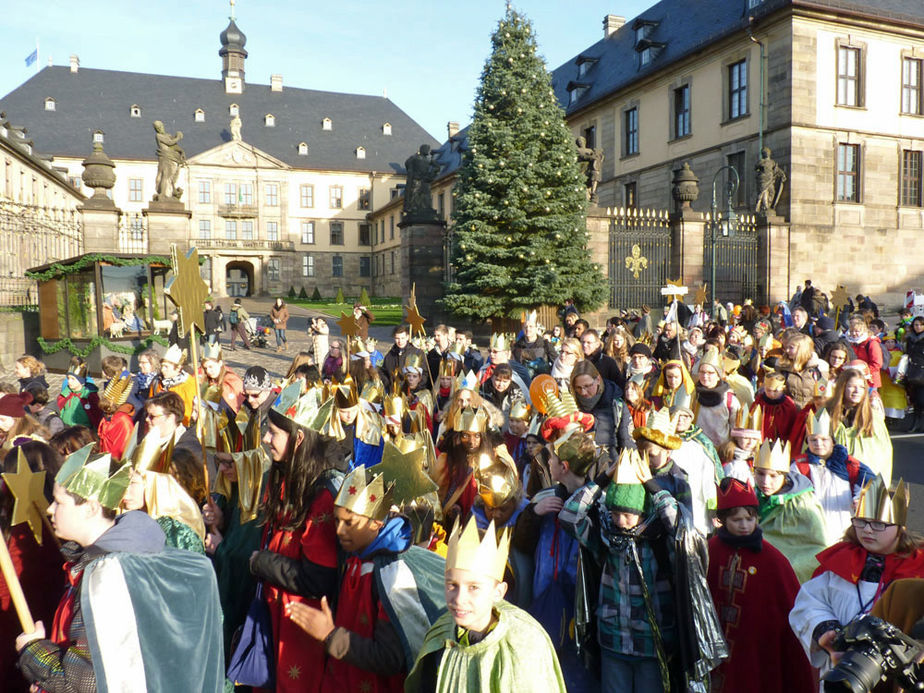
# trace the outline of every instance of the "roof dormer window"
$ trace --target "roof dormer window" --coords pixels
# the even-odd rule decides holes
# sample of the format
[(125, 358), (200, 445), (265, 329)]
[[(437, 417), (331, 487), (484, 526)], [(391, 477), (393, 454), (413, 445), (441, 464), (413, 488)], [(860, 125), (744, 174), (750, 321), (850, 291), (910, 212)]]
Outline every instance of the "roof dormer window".
[(95, 143), (104, 143), (104, 133), (100, 130), (98, 130), (93, 133), (92, 141)]
[(329, 117), (325, 117), (322, 121), (322, 129), (328, 131), (332, 130), (332, 121)]
[(266, 127), (275, 127), (276, 121), (274, 114), (266, 114), (264, 118), (264, 123)]
[(648, 65), (657, 55), (660, 50), (667, 44), (653, 40), (651, 37), (659, 22), (651, 20), (639, 19), (634, 22), (633, 27), (635, 34), (635, 51), (640, 55), (640, 62), (642, 66)]
[(239, 108), (237, 104), (236, 103), (232, 103), (229, 107), (229, 114), (231, 117), (235, 117), (239, 116)]
[(570, 82), (566, 88), (569, 93), (569, 106), (570, 106), (576, 103), (586, 94), (590, 87), (590, 84), (575, 82)]
[(356, 157), (358, 159), (365, 159), (366, 157), (366, 150), (364, 147), (360, 146), (358, 147), (357, 147), (355, 151)]
[(581, 55), (577, 58), (576, 62), (578, 67), (578, 78), (582, 78), (586, 76), (591, 69), (597, 64), (598, 58)]
[(194, 113), (194, 122), (201, 123), (205, 122), (205, 111), (199, 107)]
[(308, 156), (308, 145), (304, 142), (300, 142), (298, 145), (298, 154), (302, 156)]
[(135, 104), (130, 107), (130, 116), (133, 118), (140, 118), (141, 116), (142, 110), (140, 106)]
[(386, 122), (382, 125), (382, 129), (383, 135), (390, 136), (392, 135), (392, 128), (391, 124)]
[(55, 99), (51, 97), (47, 97), (44, 102), (44, 107), (46, 111), (56, 111), (56, 103)]

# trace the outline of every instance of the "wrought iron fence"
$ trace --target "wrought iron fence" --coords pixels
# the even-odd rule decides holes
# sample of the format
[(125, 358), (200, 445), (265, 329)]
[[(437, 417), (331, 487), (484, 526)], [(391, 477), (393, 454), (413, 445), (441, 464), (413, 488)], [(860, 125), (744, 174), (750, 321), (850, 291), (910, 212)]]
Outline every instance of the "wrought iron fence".
[[(749, 299), (759, 304), (766, 302), (765, 290), (760, 279), (758, 264), (758, 234), (756, 217), (752, 215), (740, 215), (737, 220), (737, 226), (733, 235), (723, 236), (717, 232), (715, 252), (716, 258), (715, 295), (722, 303), (729, 301), (736, 303)], [(707, 214), (707, 223), (704, 235), (704, 280), (710, 282), (712, 275), (712, 227), (713, 221)], [(719, 215), (717, 222), (722, 220)]]
[(132, 215), (122, 214), (119, 222), (118, 249), (120, 253), (145, 254), (148, 252), (148, 237), (147, 218), (141, 215)]
[(660, 292), (669, 277), (671, 257), (671, 233), (668, 210), (626, 208), (619, 207), (611, 211), (609, 231), (608, 274), (610, 291), (609, 308), (637, 308), (644, 304), (657, 305), (664, 300)]
[(78, 255), (82, 252), (83, 241), (81, 220), (78, 211), (61, 208), (44, 208), (17, 203), (6, 199), (0, 199), (0, 306), (16, 306), (33, 305), (37, 303), (37, 288), (35, 282), (25, 278), (25, 271), (30, 268)]

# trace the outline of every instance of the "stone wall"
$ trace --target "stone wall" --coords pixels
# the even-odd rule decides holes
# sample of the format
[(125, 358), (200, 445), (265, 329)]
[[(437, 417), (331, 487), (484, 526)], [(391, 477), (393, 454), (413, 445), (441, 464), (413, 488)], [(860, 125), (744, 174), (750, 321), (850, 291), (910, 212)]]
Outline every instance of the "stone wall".
[(42, 360), (42, 353), (36, 341), (39, 334), (39, 317), (37, 312), (0, 312), (0, 373), (5, 377), (12, 377), (13, 367), (16, 359), (26, 353), (31, 354)]

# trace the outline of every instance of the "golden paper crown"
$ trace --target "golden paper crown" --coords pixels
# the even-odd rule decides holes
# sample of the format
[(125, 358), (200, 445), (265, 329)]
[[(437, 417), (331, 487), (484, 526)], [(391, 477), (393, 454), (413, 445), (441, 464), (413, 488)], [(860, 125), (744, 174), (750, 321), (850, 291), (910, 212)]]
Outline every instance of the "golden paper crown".
[(534, 378), (529, 389), (531, 399), (539, 412), (546, 415), (550, 418), (557, 417), (566, 417), (579, 411), (571, 391), (561, 391), (557, 383), (551, 375), (541, 374)]
[(651, 332), (645, 331), (636, 341), (636, 343), (643, 344), (650, 347), (653, 341), (653, 336)]
[(639, 470), (643, 470), (647, 467), (647, 463), (636, 448), (623, 448), (618, 456), (616, 468), (612, 475), (613, 483), (620, 485), (639, 485)]
[(910, 491), (901, 478), (893, 494), (890, 498), (888, 487), (881, 476), (877, 475), (861, 491), (854, 517), (871, 520), (876, 520), (890, 524), (906, 526), (908, 508), (910, 501)]
[(405, 397), (401, 394), (393, 394), (384, 398), (383, 406), (385, 417), (402, 417), (407, 409)]
[(515, 468), (511, 468), (507, 465), (499, 462), (477, 472), (476, 480), (478, 484), (478, 492), (485, 505), (492, 508), (496, 508), (516, 497), (520, 489), (520, 482)]
[(347, 374), (340, 382), (332, 385), (331, 393), (335, 398), (335, 404), (341, 408), (349, 408), (358, 404), (359, 396), (355, 382), (351, 375)]
[(806, 430), (808, 435), (814, 435), (827, 437), (831, 437), (831, 422), (827, 409), (823, 407), (818, 413), (810, 413), (806, 420)]
[(462, 362), (454, 358), (444, 356), (440, 362), (438, 377), (454, 377), (457, 368), (461, 370)]
[(512, 404), (508, 414), (508, 418), (526, 421), (529, 420), (531, 410), (530, 406), (521, 400), (517, 400)]
[(742, 407), (738, 410), (736, 428), (741, 430), (758, 431), (762, 431), (763, 419), (763, 413), (760, 405), (755, 405), (753, 412), (749, 413), (746, 407)]
[(447, 571), (453, 569), (464, 570), (493, 578), (500, 583), (503, 579), (509, 552), (510, 538), (509, 530), (503, 529), (498, 533), (492, 520), (485, 531), (484, 538), (480, 540), (476, 521), (473, 515), (468, 521), (463, 531), (457, 519), (449, 538), (445, 566)]
[(790, 445), (788, 441), (785, 443), (779, 440), (775, 440), (772, 444), (769, 440), (765, 440), (762, 444), (755, 458), (754, 465), (754, 469), (762, 469), (785, 473), (790, 472)]
[(335, 501), (335, 505), (347, 509), (354, 513), (378, 521), (382, 521), (387, 517), (392, 504), (392, 497), (394, 484), (390, 484), (386, 490), (382, 474), (372, 474), (363, 466), (358, 466), (343, 481), (342, 485)]
[(423, 362), (421, 354), (415, 352), (407, 355), (404, 366), (404, 370), (413, 369), (422, 373), (423, 371)]
[(490, 348), (503, 351), (504, 350), (509, 350), (514, 342), (514, 336), (507, 333), (496, 333), (491, 336), (490, 343)]
[(699, 361), (698, 368), (701, 369), (704, 365), (713, 367), (721, 379), (724, 378), (725, 374), (724, 364), (721, 356), (716, 348), (712, 347), (707, 347), (701, 360)]
[(174, 364), (178, 366), (181, 366), (185, 364), (187, 355), (185, 350), (180, 348), (177, 344), (172, 344), (161, 359), (161, 361), (166, 361)]
[(648, 417), (647, 425), (636, 428), (633, 432), (633, 437), (637, 440), (643, 438), (667, 449), (675, 450), (681, 447), (683, 440), (676, 435), (677, 417), (671, 418), (668, 406), (650, 413)]
[(111, 510), (118, 508), (127, 489), (131, 476), (131, 467), (126, 463), (110, 476), (111, 455), (107, 453), (93, 456), (92, 451), (95, 443), (91, 443), (69, 455), (55, 477), (55, 482), (70, 492), (86, 500), (96, 500), (102, 506)]
[(115, 407), (119, 407), (125, 403), (131, 393), (133, 382), (132, 375), (128, 373), (124, 373), (113, 377), (106, 386), (101, 396), (102, 399), (112, 402)]
[(203, 348), (202, 354), (200, 359), (201, 361), (208, 360), (222, 361), (222, 352), (221, 345), (217, 342), (214, 344), (206, 344)]
[(373, 404), (382, 402), (384, 394), (384, 385), (380, 380), (376, 379), (374, 380), (370, 379), (365, 382), (359, 397), (360, 399)]
[(539, 437), (541, 428), (542, 418), (539, 414), (534, 415), (530, 421), (527, 432), (527, 436), (534, 436)]
[[(164, 452), (163, 442), (155, 430), (150, 430), (129, 452), (128, 447), (122, 457), (137, 471), (143, 473), (155, 467), (160, 461)], [(167, 450), (172, 452), (173, 444), (172, 437), (167, 443)], [(173, 456), (168, 452), (167, 459)], [(137, 423), (136, 425), (136, 436), (137, 434)]]
[(538, 314), (536, 310), (533, 310), (526, 313), (524, 320), (524, 324), (537, 324), (538, 320)]
[(457, 391), (464, 389), (472, 391), (477, 391), (478, 387), (478, 379), (476, 374), (471, 369), (467, 373), (459, 375), (456, 380), (455, 387)]
[(467, 407), (460, 412), (456, 419), (453, 429), (458, 432), (479, 433), (484, 433), (488, 422), (488, 417), (486, 413), (483, 409), (474, 409)]

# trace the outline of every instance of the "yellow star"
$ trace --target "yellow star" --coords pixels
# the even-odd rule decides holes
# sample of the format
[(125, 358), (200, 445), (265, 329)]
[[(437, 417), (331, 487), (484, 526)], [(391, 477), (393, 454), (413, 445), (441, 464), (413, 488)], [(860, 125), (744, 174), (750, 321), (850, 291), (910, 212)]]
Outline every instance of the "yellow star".
[(406, 306), (407, 313), (404, 321), (410, 325), (412, 334), (425, 334), (424, 326), (425, 318), (423, 318), (419, 312), (416, 303)]
[(433, 491), (437, 490), (437, 486), (423, 470), (427, 451), (424, 445), (420, 445), (403, 452), (391, 441), (386, 441), (381, 462), (369, 469), (374, 474), (382, 474), (385, 485), (394, 483), (393, 502), (398, 505), (411, 501)]
[(694, 301), (695, 304), (699, 304), (705, 306), (707, 298), (707, 284), (703, 283), (697, 290)]
[(839, 311), (848, 305), (849, 298), (846, 289), (844, 285), (838, 285), (837, 289), (832, 295), (830, 301), (832, 308)]
[(191, 248), (185, 255), (180, 252), (175, 243), (172, 247), (172, 260), (174, 276), (163, 290), (177, 307), (179, 316), (178, 330), (181, 337), (190, 333), (194, 326), (198, 327), (200, 331), (204, 333), (203, 304), (209, 295), (209, 288), (200, 275), (198, 253), (195, 247)]
[(290, 679), (297, 680), (300, 676), (300, 668), (296, 665), (291, 665), (288, 670), (288, 675)]
[(341, 311), (341, 318), (335, 322), (340, 327), (342, 335), (346, 337), (355, 337), (359, 332), (359, 325), (352, 313), (348, 315)]
[(369, 693), (372, 688), (370, 681), (364, 680), (359, 683), (358, 687), (361, 693)]
[[(682, 278), (678, 278), (677, 280), (673, 280), (669, 279), (666, 280), (668, 287), (672, 286), (680, 288), (685, 288), (682, 281)], [(678, 293), (678, 294), (670, 295), (666, 296), (668, 304), (672, 302), (675, 295), (678, 301), (683, 302), (683, 295)]]
[(12, 493), (15, 500), (12, 514), (11, 525), (27, 522), (32, 531), (38, 544), (42, 544), (43, 525), (42, 516), (48, 506), (44, 493), (45, 471), (32, 472), (30, 467), (20, 447), (18, 454), (17, 469), (16, 473), (3, 473), (2, 478)]

